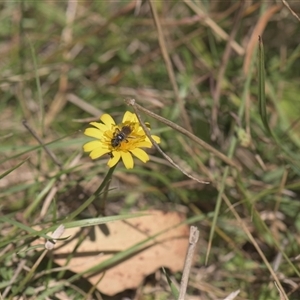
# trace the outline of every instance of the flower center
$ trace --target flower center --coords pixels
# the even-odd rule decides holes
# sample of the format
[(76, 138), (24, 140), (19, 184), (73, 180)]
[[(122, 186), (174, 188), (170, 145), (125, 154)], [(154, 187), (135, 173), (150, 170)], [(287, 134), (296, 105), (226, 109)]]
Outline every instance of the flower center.
[(122, 150), (128, 149), (131, 143), (131, 139), (135, 139), (137, 137), (135, 131), (135, 123), (131, 123), (127, 122), (121, 124), (116, 127), (114, 133), (113, 131), (113, 136), (110, 142), (112, 149), (117, 149), (122, 148)]

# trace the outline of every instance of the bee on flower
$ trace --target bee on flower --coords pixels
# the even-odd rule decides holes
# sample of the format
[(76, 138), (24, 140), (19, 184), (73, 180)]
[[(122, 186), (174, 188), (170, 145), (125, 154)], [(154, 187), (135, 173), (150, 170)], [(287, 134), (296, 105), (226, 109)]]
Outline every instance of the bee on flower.
[[(89, 156), (93, 159), (96, 159), (106, 154), (110, 154), (110, 158), (107, 165), (111, 168), (116, 165), (121, 158), (127, 170), (133, 168), (134, 164), (133, 155), (145, 163), (149, 160), (148, 154), (140, 148), (152, 148), (152, 143), (144, 131), (138, 120), (136, 114), (126, 111), (123, 117), (122, 123), (116, 124), (113, 118), (108, 114), (102, 115), (100, 119), (103, 123), (96, 122), (92, 122), (89, 124), (95, 127), (90, 127), (85, 130), (84, 134), (88, 136), (96, 139), (85, 144), (83, 147), (84, 152), (90, 152)], [(153, 135), (150, 136), (158, 143), (160, 142), (160, 137)]]

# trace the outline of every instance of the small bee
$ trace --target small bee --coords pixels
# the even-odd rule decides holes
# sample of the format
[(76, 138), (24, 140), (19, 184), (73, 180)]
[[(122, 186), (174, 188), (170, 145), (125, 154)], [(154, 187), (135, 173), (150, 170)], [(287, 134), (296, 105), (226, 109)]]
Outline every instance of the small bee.
[(117, 128), (114, 133), (111, 141), (111, 145), (113, 148), (117, 148), (123, 141), (129, 142), (128, 141), (127, 139), (132, 131), (132, 128), (129, 126), (123, 126), (121, 129), (121, 130)]

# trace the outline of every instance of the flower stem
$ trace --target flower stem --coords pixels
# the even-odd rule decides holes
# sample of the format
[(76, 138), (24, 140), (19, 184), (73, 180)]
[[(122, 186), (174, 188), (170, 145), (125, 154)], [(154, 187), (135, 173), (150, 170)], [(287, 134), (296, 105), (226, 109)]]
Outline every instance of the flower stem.
[[(73, 220), (77, 215), (78, 215), (94, 201), (106, 186), (108, 187), (112, 177), (112, 175), (116, 167), (116, 165), (111, 168), (108, 171), (104, 179), (98, 188), (93, 194), (93, 195), (86, 200), (81, 206), (72, 213), (71, 213), (67, 219), (67, 221)], [(105, 204), (104, 204), (104, 208), (105, 206)], [(104, 202), (105, 203), (105, 200), (104, 201)]]

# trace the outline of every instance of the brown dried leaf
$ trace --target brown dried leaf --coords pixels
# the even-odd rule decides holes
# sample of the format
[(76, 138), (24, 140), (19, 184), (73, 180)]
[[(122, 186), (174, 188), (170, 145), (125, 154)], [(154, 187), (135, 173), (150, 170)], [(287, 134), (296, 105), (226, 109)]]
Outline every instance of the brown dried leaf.
[[(165, 229), (173, 227), (184, 220), (184, 216), (174, 212), (166, 213), (159, 211), (150, 211), (148, 216), (144, 216), (124, 221), (118, 221), (106, 224), (109, 234), (105, 235), (97, 226), (92, 228), (93, 232), (93, 241), (88, 234), (84, 241), (77, 249), (68, 265), (69, 269), (76, 273), (81, 272), (102, 262), (111, 257), (115, 253), (125, 250), (147, 238)], [(108, 295), (113, 295), (127, 289), (132, 289), (137, 288), (145, 277), (161, 267), (166, 267), (174, 272), (182, 270), (184, 263), (188, 241), (188, 226), (182, 225), (171, 230), (159, 236), (147, 244), (149, 247), (128, 259), (105, 271), (104, 277), (97, 286), (100, 291)], [(77, 235), (80, 230), (72, 228), (65, 231), (64, 236), (71, 236), (67, 241), (57, 243), (57, 247), (54, 251), (54, 260), (60, 265), (64, 266), (69, 253), (73, 251), (78, 241)], [(103, 272), (93, 275), (87, 278), (92, 284), (96, 284), (103, 275)]]

